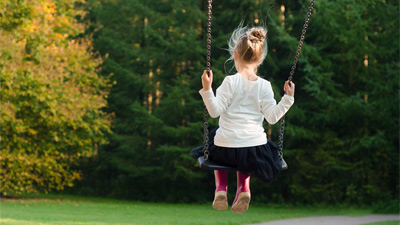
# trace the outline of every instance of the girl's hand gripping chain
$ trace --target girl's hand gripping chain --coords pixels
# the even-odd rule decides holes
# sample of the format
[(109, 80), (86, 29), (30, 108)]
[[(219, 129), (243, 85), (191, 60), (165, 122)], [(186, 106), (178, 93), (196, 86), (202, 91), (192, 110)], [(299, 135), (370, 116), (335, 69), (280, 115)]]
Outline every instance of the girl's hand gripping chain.
[(287, 80), (289, 81), (286, 81), (284, 87), (284, 91), (288, 96), (292, 96), (294, 97), (295, 88), (295, 84), (291, 81)]
[(207, 91), (212, 88), (211, 87), (213, 79), (213, 73), (211, 69), (208, 75), (207, 70), (204, 70), (203, 74), (201, 78), (202, 78), (202, 82), (203, 90), (206, 91)]

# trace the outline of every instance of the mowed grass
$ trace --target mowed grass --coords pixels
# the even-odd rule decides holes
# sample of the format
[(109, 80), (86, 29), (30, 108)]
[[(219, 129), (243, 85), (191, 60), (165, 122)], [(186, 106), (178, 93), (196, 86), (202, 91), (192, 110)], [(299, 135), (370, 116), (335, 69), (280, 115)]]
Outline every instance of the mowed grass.
[(250, 205), (250, 209), (246, 212), (241, 214), (235, 214), (230, 212), (230, 208), (226, 211), (216, 211), (211, 207), (211, 203), (206, 205), (192, 204), (177, 204), (149, 203), (115, 200), (110, 199), (90, 198), (67, 196), (52, 196), (44, 198), (12, 199), (2, 199), (0, 208), (1, 212), (0, 217), (0, 224), (36, 225), (51, 224), (81, 225), (98, 224), (190, 224), (247, 224), (289, 218), (326, 215), (339, 215), (358, 216), (371, 214), (370, 210), (366, 209), (340, 208), (306, 207), (264, 206), (263, 207)]
[(400, 223), (399, 221), (385, 221), (383, 222), (379, 222), (364, 224), (362, 225), (399, 225)]

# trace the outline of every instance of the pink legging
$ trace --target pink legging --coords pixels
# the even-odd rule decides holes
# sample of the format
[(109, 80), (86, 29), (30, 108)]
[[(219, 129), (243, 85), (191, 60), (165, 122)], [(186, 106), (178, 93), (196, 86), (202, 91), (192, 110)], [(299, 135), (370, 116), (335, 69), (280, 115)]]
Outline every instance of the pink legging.
[[(250, 175), (246, 175), (241, 173), (242, 172), (237, 171), (237, 188), (236, 197), (234, 203), (241, 192), (250, 192)], [(227, 191), (228, 179), (228, 172), (226, 171), (218, 170), (214, 170), (215, 179), (216, 191), (214, 192), (221, 191)]]

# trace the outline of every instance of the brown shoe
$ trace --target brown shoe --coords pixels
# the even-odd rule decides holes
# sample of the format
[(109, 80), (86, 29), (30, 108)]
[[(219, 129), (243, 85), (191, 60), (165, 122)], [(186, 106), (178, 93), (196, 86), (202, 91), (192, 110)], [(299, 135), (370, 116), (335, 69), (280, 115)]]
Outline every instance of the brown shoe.
[(232, 206), (232, 207), (231, 211), (235, 213), (242, 213), (248, 210), (249, 205), (251, 197), (251, 196), (249, 192), (241, 192), (238, 197), (236, 201)]
[(226, 210), (228, 208), (228, 204), (227, 195), (226, 191), (219, 191), (215, 193), (215, 197), (212, 205), (214, 209), (219, 210)]

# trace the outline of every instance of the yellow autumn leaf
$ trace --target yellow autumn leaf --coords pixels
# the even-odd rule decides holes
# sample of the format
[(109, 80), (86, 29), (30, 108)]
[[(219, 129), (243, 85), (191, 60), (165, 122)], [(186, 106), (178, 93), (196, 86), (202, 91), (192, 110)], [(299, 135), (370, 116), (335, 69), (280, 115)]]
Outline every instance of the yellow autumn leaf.
[(36, 135), (38, 132), (35, 130), (31, 128), (28, 128), (28, 132), (33, 135)]

